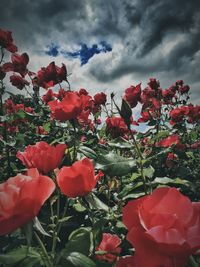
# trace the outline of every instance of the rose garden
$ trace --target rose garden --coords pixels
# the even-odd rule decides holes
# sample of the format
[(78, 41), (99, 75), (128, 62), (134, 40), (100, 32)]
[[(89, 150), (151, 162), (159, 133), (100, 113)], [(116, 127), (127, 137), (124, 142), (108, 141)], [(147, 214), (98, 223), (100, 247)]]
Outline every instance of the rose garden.
[[(0, 28), (0, 145), (1, 153), (0, 158), (0, 266), (37, 267), (41, 266), (52, 267), (110, 267), (198, 267), (200, 263), (200, 204), (199, 200), (200, 180), (200, 106), (190, 103), (190, 87), (181, 80), (175, 81), (168, 89), (163, 89), (157, 79), (151, 77), (147, 84), (130, 85), (124, 92), (120, 99), (112, 91), (108, 96), (103, 92), (99, 92), (92, 96), (85, 88), (73, 88), (66, 65), (58, 66), (53, 62), (39, 70), (29, 70), (29, 56), (18, 49), (9, 31)], [(139, 118), (134, 115), (136, 107), (141, 107)], [(141, 126), (146, 130), (142, 132), (139, 130)], [(45, 94), (40, 93), (45, 90)]]

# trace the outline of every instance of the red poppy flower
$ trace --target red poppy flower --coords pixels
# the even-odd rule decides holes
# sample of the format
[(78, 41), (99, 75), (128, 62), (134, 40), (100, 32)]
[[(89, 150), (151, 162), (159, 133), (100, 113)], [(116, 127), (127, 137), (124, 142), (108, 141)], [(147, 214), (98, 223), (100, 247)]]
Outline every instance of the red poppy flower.
[(82, 105), (81, 98), (76, 94), (78, 93), (74, 92), (68, 91), (67, 93), (66, 91), (65, 97), (61, 100), (63, 101), (58, 101), (56, 100), (48, 102), (48, 104), (50, 108), (53, 119), (54, 118), (61, 121), (64, 121), (77, 118), (78, 114), (79, 116), (82, 110)]
[(135, 247), (135, 260), (136, 266), (143, 267), (151, 267), (160, 266), (175, 267), (173, 266), (185, 267), (189, 255), (197, 252), (200, 248), (200, 203), (192, 203), (189, 198), (188, 198), (183, 195), (175, 188), (162, 187), (154, 190), (152, 194), (130, 202), (123, 208), (123, 221), (128, 229), (127, 239)]
[(78, 196), (82, 196), (86, 195), (92, 191), (101, 175), (101, 173), (95, 176), (94, 168), (92, 163), (87, 157), (83, 159), (75, 162), (72, 166), (68, 167), (62, 167), (60, 171), (57, 176), (57, 182), (63, 194), (69, 197), (74, 198)]
[(116, 235), (108, 233), (103, 233), (102, 241), (96, 249), (96, 251), (103, 251), (106, 253), (102, 255), (96, 255), (96, 258), (99, 260), (106, 261), (110, 263), (114, 262), (117, 258), (117, 255), (119, 255), (121, 251), (121, 249), (119, 246), (121, 242), (121, 239)]
[(18, 174), (17, 176), (9, 178), (6, 182), (0, 184), (0, 235), (4, 235), (8, 234), (32, 220), (39, 212), (41, 208), (44, 203), (50, 196), (53, 192), (55, 188), (55, 184), (49, 177), (40, 175), (37, 169), (29, 169), (26, 175)]
[(0, 46), (4, 48), (10, 52), (13, 53), (17, 52), (17, 48), (13, 43), (12, 32), (8, 31), (7, 31), (0, 29)]
[(47, 143), (43, 141), (39, 142), (38, 142), (34, 145), (28, 145), (24, 152), (19, 152), (18, 151), (17, 156), (27, 168), (36, 168), (41, 172), (46, 174), (47, 173), (53, 170), (58, 167), (61, 163), (62, 158), (64, 154), (66, 148), (66, 144), (59, 144), (55, 146), (52, 146)]

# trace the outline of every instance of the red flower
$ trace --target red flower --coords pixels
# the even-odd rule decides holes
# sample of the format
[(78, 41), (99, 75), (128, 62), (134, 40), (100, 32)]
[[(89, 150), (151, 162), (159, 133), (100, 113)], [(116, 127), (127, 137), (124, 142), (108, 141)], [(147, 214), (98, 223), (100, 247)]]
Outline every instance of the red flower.
[(117, 259), (117, 255), (119, 255), (121, 251), (121, 249), (119, 246), (121, 242), (121, 239), (116, 235), (115, 235), (108, 233), (103, 233), (103, 237), (101, 242), (97, 248), (96, 247), (96, 251), (102, 251), (106, 252), (105, 254), (101, 255), (96, 255), (96, 258), (99, 260), (108, 261), (106, 262), (112, 263)]
[(81, 99), (77, 94), (76, 92), (67, 91), (65, 97), (60, 102), (56, 100), (52, 101), (51, 100), (48, 104), (50, 107), (51, 113), (53, 118), (58, 119), (56, 120), (64, 121), (77, 118), (78, 114), (79, 116), (82, 110), (82, 104)]
[(164, 148), (171, 147), (173, 145), (181, 144), (180, 143), (180, 139), (178, 134), (174, 134), (172, 135), (167, 137), (158, 142), (157, 141), (155, 145), (158, 147), (166, 147)]
[(88, 95), (88, 93), (86, 89), (82, 88), (79, 90), (79, 95)]
[(105, 93), (101, 92), (102, 93), (98, 93), (94, 95), (94, 101), (96, 105), (105, 105), (106, 101), (107, 101), (107, 97)]
[(189, 92), (190, 88), (188, 85), (183, 85), (185, 86), (180, 86), (178, 89), (178, 90), (181, 94), (181, 95)]
[(18, 75), (13, 74), (13, 75), (10, 76), (10, 80), (11, 84), (21, 90), (27, 85), (29, 85), (29, 82), (20, 76)]
[(141, 91), (141, 83), (135, 86), (131, 86), (125, 90), (124, 100), (126, 100), (129, 104), (132, 107), (130, 108), (134, 108), (137, 104), (140, 99)]
[(177, 162), (178, 160), (178, 156), (177, 155), (173, 153), (169, 153), (166, 160), (166, 165), (168, 168), (172, 168)]
[(27, 69), (27, 65), (29, 61), (29, 57), (27, 53), (23, 53), (22, 55), (17, 54), (13, 54), (11, 55), (11, 59), (12, 63), (10, 62), (4, 64), (3, 66), (3, 70), (6, 72), (12, 71), (17, 72), (23, 77), (27, 74), (28, 70)]
[(68, 167), (62, 167), (60, 171), (57, 176), (57, 182), (63, 194), (69, 197), (74, 198), (78, 196), (84, 196), (91, 192), (94, 187), (95, 187), (98, 180), (101, 175), (101, 173), (95, 176), (94, 169), (92, 162), (87, 158), (83, 159), (75, 162), (72, 166)]
[(13, 53), (17, 52), (17, 48), (13, 43), (12, 32), (8, 31), (7, 31), (0, 29), (0, 46), (4, 48), (10, 52)]
[(146, 111), (144, 111), (141, 113), (142, 117), (138, 119), (139, 124), (140, 123), (143, 123), (148, 122), (151, 118), (150, 112)]
[(124, 134), (128, 133), (128, 129), (123, 119), (124, 118), (118, 117), (110, 117), (112, 118), (107, 118), (106, 121), (106, 129), (107, 133), (108, 133), (114, 138), (119, 136), (123, 136)]
[(60, 68), (54, 64), (56, 63), (55, 62), (51, 62), (47, 67), (43, 67), (39, 72), (38, 70), (37, 78), (38, 82), (37, 80), (38, 85), (46, 89), (55, 85), (62, 82), (62, 81), (66, 80), (67, 72), (65, 64), (62, 64), (62, 67)]
[(54, 100), (54, 94), (52, 90), (53, 89), (49, 89), (46, 94), (45, 93), (42, 97), (43, 102), (47, 104), (49, 104), (47, 103), (51, 101)]
[(18, 151), (17, 156), (27, 168), (36, 168), (41, 172), (46, 174), (47, 173), (53, 170), (58, 167), (61, 163), (62, 158), (64, 154), (66, 148), (66, 144), (59, 144), (55, 146), (52, 146), (43, 141), (39, 142), (38, 142), (34, 145), (28, 145), (24, 152), (19, 152)]
[(135, 257), (133, 256), (125, 256), (127, 257), (123, 257), (119, 258), (119, 259), (116, 264), (116, 267), (136, 267), (139, 265), (136, 266), (135, 261)]
[(152, 194), (130, 202), (123, 208), (123, 221), (128, 229), (127, 239), (135, 247), (135, 262), (137, 267), (154, 267), (163, 266), (172, 267), (176, 266), (181, 267), (185, 267), (189, 255), (197, 252), (200, 247), (200, 203), (192, 203), (188, 198), (184, 196), (175, 188), (162, 187), (154, 190)]
[(55, 184), (49, 177), (40, 175), (37, 169), (31, 169), (27, 171), (27, 175), (18, 174), (17, 176), (9, 178), (6, 182), (0, 184), (0, 235), (5, 235), (13, 231), (27, 223), (31, 220), (38, 214), (41, 207), (44, 203), (50, 196), (53, 192), (55, 188)]
[(173, 125), (173, 124), (182, 122), (185, 115), (187, 115), (188, 111), (188, 107), (186, 106), (181, 106), (183, 107), (174, 108), (174, 109), (170, 111), (170, 115), (171, 119), (170, 123)]

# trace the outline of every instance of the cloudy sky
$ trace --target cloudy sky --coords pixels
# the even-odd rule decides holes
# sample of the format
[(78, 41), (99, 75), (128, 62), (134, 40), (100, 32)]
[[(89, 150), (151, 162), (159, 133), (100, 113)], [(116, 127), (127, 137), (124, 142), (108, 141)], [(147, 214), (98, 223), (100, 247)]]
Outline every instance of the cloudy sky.
[(95, 0), (18, 0), (0, 0), (0, 7), (1, 12), (0, 21), (0, 27), (12, 31), (15, 41), (21, 52), (27, 52), (30, 57), (29, 69), (36, 72), (41, 66), (46, 66), (53, 60), (59, 66), (63, 61), (67, 66), (68, 72), (72, 73), (69, 79), (73, 89), (87, 88), (90, 93), (103, 91), (109, 94), (114, 91), (120, 96), (125, 88), (141, 82), (144, 89), (149, 77), (155, 77), (160, 80), (161, 87), (166, 88), (179, 79), (183, 79), (191, 88), (193, 102), (199, 105), (200, 101), (200, 0)]

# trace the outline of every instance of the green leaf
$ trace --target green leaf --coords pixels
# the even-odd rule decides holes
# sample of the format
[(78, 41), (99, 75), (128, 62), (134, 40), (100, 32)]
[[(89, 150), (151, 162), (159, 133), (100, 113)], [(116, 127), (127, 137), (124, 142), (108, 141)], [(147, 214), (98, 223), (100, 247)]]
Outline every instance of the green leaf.
[(78, 212), (82, 212), (86, 211), (86, 208), (82, 205), (80, 204), (82, 203), (75, 203), (73, 206), (74, 209)]
[(109, 207), (105, 204), (98, 198), (92, 193), (91, 193), (86, 196), (85, 197), (85, 198), (89, 205), (91, 209), (96, 209), (107, 211), (109, 210)]
[(80, 146), (78, 149), (78, 151), (82, 153), (87, 157), (95, 160), (97, 157), (97, 155), (95, 151), (88, 147), (84, 146)]
[(47, 122), (43, 124), (43, 129), (47, 132), (49, 133), (50, 131), (51, 123), (49, 122)]
[(35, 217), (33, 221), (34, 221), (34, 228), (39, 231), (42, 235), (51, 237), (51, 235), (45, 231), (37, 217)]
[[(0, 263), (8, 265), (13, 267), (20, 263), (19, 267), (20, 266), (27, 267), (31, 266), (30, 264), (30, 262), (34, 261), (36, 262), (37, 260), (37, 267), (41, 261), (41, 257), (40, 255), (34, 248), (22, 246), (22, 247), (16, 249), (7, 253), (8, 254), (0, 254)], [(22, 264), (22, 260), (24, 262), (26, 261), (29, 260), (29, 265)], [(36, 266), (36, 265), (32, 265), (32, 266)]]
[(130, 158), (126, 158), (118, 155), (112, 152), (111, 152), (106, 155), (102, 155), (102, 154), (98, 156), (95, 166), (95, 168), (101, 170), (106, 174), (107, 174), (112, 177), (115, 176), (120, 176), (125, 175), (137, 169), (136, 161), (134, 159)]
[(69, 254), (66, 258), (67, 263), (67, 267), (96, 267), (96, 265), (91, 259), (84, 255), (80, 253), (77, 252), (73, 252)]
[(155, 170), (152, 166), (147, 167), (149, 168), (144, 168), (143, 173), (145, 177), (152, 178), (154, 174)]
[(91, 227), (82, 227), (78, 229), (77, 229), (71, 233), (69, 237), (69, 241), (66, 243), (65, 248), (61, 251), (60, 256), (62, 262), (66, 260), (66, 256), (73, 252), (77, 252), (86, 255), (88, 255), (92, 253), (94, 247), (93, 244), (93, 235)]
[(173, 179), (166, 177), (157, 177), (157, 179), (156, 177), (152, 183), (153, 184), (164, 184), (164, 185), (168, 184), (183, 185), (189, 186), (189, 181), (180, 179), (180, 178)]
[(122, 101), (122, 103), (120, 113), (121, 116), (124, 120), (128, 127), (130, 126), (130, 119), (132, 115), (132, 111), (131, 108), (127, 102), (127, 100), (126, 102), (123, 98)]

